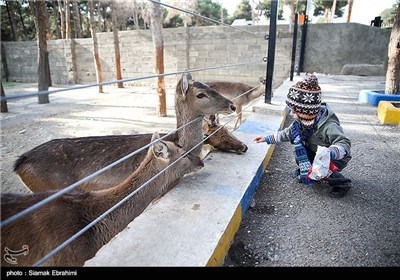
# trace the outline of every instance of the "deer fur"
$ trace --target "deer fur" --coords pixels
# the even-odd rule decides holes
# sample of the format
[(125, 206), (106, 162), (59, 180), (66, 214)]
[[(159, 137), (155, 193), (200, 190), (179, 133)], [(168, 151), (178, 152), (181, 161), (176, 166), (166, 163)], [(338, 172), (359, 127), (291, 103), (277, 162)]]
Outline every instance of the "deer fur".
[[(31, 266), (39, 261), (52, 250), (142, 185), (187, 152), (172, 142), (160, 140), (150, 146), (144, 159), (138, 168), (122, 183), (106, 190), (87, 192), (74, 190), (65, 194), (30, 213), (1, 228), (1, 244), (3, 249), (18, 250), (26, 247), (29, 251), (24, 255), (15, 256), (16, 266)], [(95, 256), (96, 252), (129, 224), (133, 220), (155, 199), (164, 194), (174, 182), (186, 174), (198, 170), (204, 166), (202, 160), (197, 156), (189, 153), (166, 170), (122, 204), (111, 212), (103, 219), (43, 263), (44, 266), (83, 266), (85, 261)], [(52, 195), (53, 191), (25, 194), (6, 193), (1, 195), (1, 221)], [(2, 258), (1, 266), (14, 266)], [(154, 133), (152, 141), (158, 138), (158, 133)]]
[(214, 148), (226, 152), (230, 151), (234, 151), (238, 154), (242, 154), (246, 152), (249, 148), (245, 144), (233, 135), (227, 128), (220, 125), (216, 123), (216, 119), (215, 115), (210, 115), (209, 117), (205, 117), (203, 123), (203, 133), (205, 137), (212, 135), (212, 137), (210, 137), (204, 141), (204, 144), (209, 144)]
[[(26, 186), (33, 192), (64, 188), (86, 177), (102, 168), (150, 143), (152, 134), (95, 136), (74, 138), (55, 139), (40, 145), (20, 156), (14, 164), (14, 170)], [(194, 81), (190, 73), (184, 73), (176, 85), (175, 100), (175, 109), (178, 128), (195, 119), (199, 119), (164, 139), (177, 143), (186, 150), (190, 150), (203, 140), (202, 125), (204, 115), (219, 113), (224, 114), (234, 113), (235, 109), (234, 103), (203, 83)], [(147, 148), (110, 169), (98, 175), (79, 186), (79, 189), (88, 191), (105, 189), (124, 181), (139, 165), (145, 157)], [(202, 144), (192, 151), (199, 156)]]
[[(260, 81), (258, 86), (254, 87), (243, 83), (231, 82), (218, 81), (214, 82), (205, 82), (209, 87), (217, 91), (222, 95), (229, 99), (234, 103), (236, 107), (237, 117), (234, 126), (234, 131), (242, 122), (242, 112), (243, 108), (247, 105), (253, 100), (261, 96), (265, 91), (265, 81), (261, 76)], [(217, 119), (217, 123), (219, 123), (218, 118)]]

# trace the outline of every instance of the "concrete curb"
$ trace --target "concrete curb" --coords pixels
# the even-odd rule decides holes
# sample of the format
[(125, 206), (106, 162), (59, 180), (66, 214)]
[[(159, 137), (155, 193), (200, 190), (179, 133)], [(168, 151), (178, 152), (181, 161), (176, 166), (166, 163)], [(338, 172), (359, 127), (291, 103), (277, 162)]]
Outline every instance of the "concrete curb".
[(382, 101), (389, 101), (400, 102), (400, 96), (398, 95), (381, 94), (382, 90), (360, 90), (359, 95), (359, 101), (363, 103), (367, 103), (372, 105), (374, 106), (378, 106), (379, 102)]
[[(378, 105), (378, 117), (382, 124), (396, 125), (400, 125), (400, 102), (396, 102), (380, 101)], [(397, 104), (397, 107), (394, 105)]]

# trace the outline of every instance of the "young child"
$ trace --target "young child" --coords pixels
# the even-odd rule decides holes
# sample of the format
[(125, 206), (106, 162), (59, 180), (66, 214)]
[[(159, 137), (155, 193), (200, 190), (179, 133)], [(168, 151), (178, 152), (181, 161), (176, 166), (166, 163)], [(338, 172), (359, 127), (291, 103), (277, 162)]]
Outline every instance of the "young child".
[(318, 146), (327, 147), (330, 152), (331, 162), (337, 168), (329, 177), (325, 178), (332, 187), (329, 193), (331, 196), (336, 198), (343, 197), (351, 187), (351, 180), (345, 177), (340, 173), (347, 165), (351, 157), (350, 149), (351, 147), (351, 141), (345, 135), (341, 126), (338, 118), (332, 110), (325, 104), (321, 104), (321, 91), (316, 75), (311, 75), (304, 80), (298, 82), (290, 88), (285, 102), (291, 110), (290, 114), (294, 117), (295, 121), (288, 127), (274, 134), (266, 136), (258, 136), (254, 139), (257, 143), (264, 142), (271, 144), (288, 141), (294, 144), (295, 150), (294, 155), (299, 168), (292, 173), (293, 177), (297, 176), (299, 181), (307, 185), (313, 184), (307, 175), (313, 163)]

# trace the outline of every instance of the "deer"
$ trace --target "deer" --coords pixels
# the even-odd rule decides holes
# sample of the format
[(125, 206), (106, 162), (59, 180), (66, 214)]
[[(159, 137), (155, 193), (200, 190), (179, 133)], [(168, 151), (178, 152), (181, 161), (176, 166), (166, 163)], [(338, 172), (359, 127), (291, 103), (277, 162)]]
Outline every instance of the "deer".
[[(244, 83), (232, 82), (217, 81), (211, 82), (205, 82), (210, 88), (214, 89), (224, 96), (235, 103), (237, 116), (233, 129), (236, 130), (238, 126), (242, 123), (242, 115), (243, 107), (249, 104), (253, 100), (261, 96), (265, 91), (265, 79), (260, 76), (259, 83), (256, 87), (253, 87)], [(219, 121), (217, 117), (217, 124)]]
[[(34, 265), (55, 248), (130, 194), (137, 191), (122, 204), (65, 247), (43, 262), (44, 266), (83, 266), (86, 260), (93, 258), (98, 250), (124, 229), (132, 221), (143, 212), (150, 203), (166, 193), (174, 182), (187, 174), (201, 169), (204, 165), (200, 157), (188, 152), (171, 141), (159, 140), (159, 134), (154, 132), (151, 140), (152, 144), (147, 151), (146, 156), (136, 170), (127, 177), (123, 182), (108, 189), (88, 192), (77, 190), (70, 191), (30, 213), (6, 225), (1, 227), (1, 245), (3, 249), (7, 248), (6, 252), (25, 250), (23, 254), (9, 258), (4, 257), (1, 262), (1, 266), (30, 266)], [(15, 193), (2, 193), (1, 198), (1, 217), (2, 221), (52, 195), (55, 191), (51, 190), (43, 192), (23, 194)], [(149, 184), (141, 188), (142, 184), (155, 177)], [(14, 258), (14, 264), (9, 260)]]
[[(86, 137), (54, 139), (44, 143), (22, 154), (14, 164), (14, 171), (30, 191), (37, 192), (53, 189), (61, 189), (71, 185), (119, 159), (145, 146), (151, 141), (152, 133), (143, 133), (145, 134), (121, 135), (91, 136)], [(234, 103), (204, 83), (193, 80), (192, 75), (188, 72), (184, 72), (176, 85), (175, 94), (175, 108), (177, 127), (184, 127), (163, 139), (177, 143), (186, 150), (194, 148), (193, 153), (199, 156), (202, 148), (203, 133), (202, 128), (204, 116), (217, 113), (224, 114), (232, 114), (236, 109)], [(81, 184), (78, 188), (87, 191), (106, 189), (111, 185), (115, 185), (123, 181), (139, 166), (146, 154), (146, 148), (108, 170)]]
[(224, 126), (222, 126), (216, 122), (216, 117), (213, 113), (213, 115), (205, 116), (203, 123), (203, 133), (206, 138), (204, 144), (210, 145), (214, 149), (220, 150), (226, 152), (234, 151), (238, 154), (244, 154), (248, 149), (247, 145), (234, 136), (232, 132)]

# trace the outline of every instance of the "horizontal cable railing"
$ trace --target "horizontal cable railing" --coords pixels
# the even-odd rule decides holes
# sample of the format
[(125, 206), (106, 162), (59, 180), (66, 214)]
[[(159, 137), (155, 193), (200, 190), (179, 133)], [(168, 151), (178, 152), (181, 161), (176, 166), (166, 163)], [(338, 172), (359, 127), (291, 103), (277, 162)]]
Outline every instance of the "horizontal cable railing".
[[(138, 153), (146, 149), (155, 143), (169, 136), (194, 122), (198, 121), (202, 117), (198, 117), (190, 122), (168, 133), (162, 137), (125, 156), (102, 168), (88, 176), (53, 194), (41, 201), (10, 217), (4, 220), (0, 224), (0, 229), (14, 222), (18, 219), (45, 205), (51, 201), (74, 189), (98, 175), (108, 170)], [(227, 125), (229, 123), (235, 119), (232, 117), (215, 131), (206, 137), (195, 146), (189, 150), (181, 157), (158, 173), (145, 183), (106, 211), (50, 252), (33, 266), (38, 266), (42, 264), (72, 242), (114, 210), (150, 183), (157, 177), (179, 161), (184, 156), (185, 156)], [(253, 61), (244, 63), (230, 64), (187, 70), (189, 69), (168, 73), (151, 75), (135, 78), (128, 78), (124, 79), (78, 86), (74, 86), (62, 89), (42, 91), (37, 92), (6, 97), (1, 96), (1, 101), (22, 98), (26, 98), (36, 96), (81, 89), (103, 85), (108, 85), (123, 82), (127, 82), (173, 75), (181, 74), (189, 72), (196, 72), (222, 68), (247, 65), (257, 63), (259, 61)], [(226, 25), (227, 24), (185, 10), (152, 0), (147, 0), (153, 3), (158, 4), (215, 22)], [(233, 28), (254, 35), (258, 35), (249, 31), (228, 25)], [(261, 84), (252, 89), (236, 97), (232, 101), (260, 86)], [(248, 108), (248, 106), (241, 111), (236, 113), (239, 114)], [(262, 60), (265, 62), (265, 58)]]

